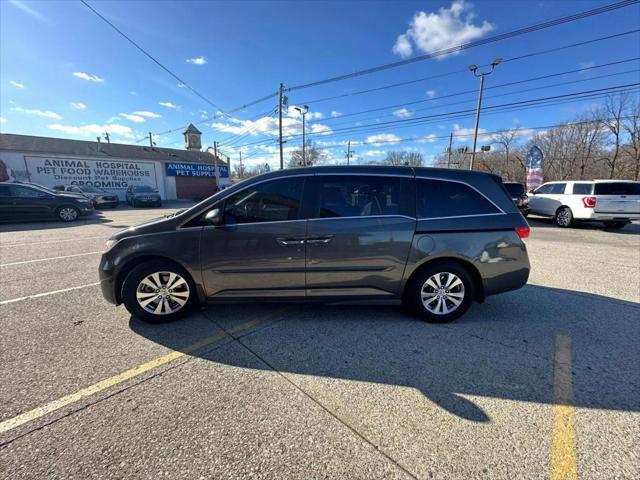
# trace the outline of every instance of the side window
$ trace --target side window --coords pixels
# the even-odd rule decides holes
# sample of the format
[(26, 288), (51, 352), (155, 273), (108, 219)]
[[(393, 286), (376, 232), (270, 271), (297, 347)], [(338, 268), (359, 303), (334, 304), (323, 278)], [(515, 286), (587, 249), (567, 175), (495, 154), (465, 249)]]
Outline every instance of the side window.
[(417, 206), (418, 218), (433, 218), (463, 216), (501, 213), (499, 209), (482, 195), (466, 184), (455, 182), (435, 180), (417, 179)]
[(553, 185), (551, 184), (546, 184), (548, 185), (543, 185), (539, 187), (539, 188), (535, 190), (535, 194), (549, 194)]
[(589, 195), (592, 193), (593, 185), (589, 183), (575, 183), (574, 185), (573, 183), (573, 188), (572, 193), (574, 194)]
[(402, 177), (339, 175), (327, 175), (318, 177), (319, 196), (320, 204), (316, 217), (321, 218), (351, 217), (385, 215), (396, 215), (401, 213), (401, 205)]
[(566, 186), (566, 183), (557, 183), (555, 184), (551, 184), (550, 187), (550, 194), (564, 194)]
[(250, 186), (236, 193), (225, 199), (224, 208), (224, 224), (235, 224), (292, 220), (298, 219), (299, 217), (304, 181), (304, 177), (294, 177), (263, 182), (254, 186)]
[(43, 198), (47, 195), (38, 190), (20, 186), (11, 186), (12, 197), (23, 198)]

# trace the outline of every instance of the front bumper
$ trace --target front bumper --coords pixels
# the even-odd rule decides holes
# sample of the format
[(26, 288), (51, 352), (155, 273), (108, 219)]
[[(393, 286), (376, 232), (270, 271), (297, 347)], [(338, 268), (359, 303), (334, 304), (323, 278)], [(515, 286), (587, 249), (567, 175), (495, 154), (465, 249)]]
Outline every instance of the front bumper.
[(94, 201), (95, 207), (113, 207), (118, 206), (119, 202), (116, 198), (116, 200), (96, 200)]
[(81, 206), (80, 208), (79, 206), (80, 215), (82, 216), (86, 216), (91, 214), (95, 211), (94, 210), (93, 206)]
[(113, 265), (105, 254), (102, 254), (100, 262), (98, 272), (101, 290), (104, 298), (110, 303), (118, 306), (117, 296), (115, 290), (115, 274)]

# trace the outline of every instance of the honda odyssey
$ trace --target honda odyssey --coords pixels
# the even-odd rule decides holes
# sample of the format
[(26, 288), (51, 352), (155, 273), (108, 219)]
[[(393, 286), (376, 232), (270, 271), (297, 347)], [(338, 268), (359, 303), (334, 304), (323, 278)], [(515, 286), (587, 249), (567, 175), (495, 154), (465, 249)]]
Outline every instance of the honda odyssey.
[(529, 235), (529, 227), (497, 175), (450, 169), (395, 167), (335, 166), (280, 170), (241, 181), (184, 211), (121, 231), (108, 241), (98, 269), (104, 298), (116, 305), (123, 303), (132, 315), (149, 322), (171, 321), (186, 315), (194, 306), (207, 302), (286, 301), (365, 301), (402, 302), (413, 314), (432, 322), (448, 322), (461, 316), (474, 301), (482, 302), (486, 296), (519, 288), (527, 282), (530, 266), (523, 238)]

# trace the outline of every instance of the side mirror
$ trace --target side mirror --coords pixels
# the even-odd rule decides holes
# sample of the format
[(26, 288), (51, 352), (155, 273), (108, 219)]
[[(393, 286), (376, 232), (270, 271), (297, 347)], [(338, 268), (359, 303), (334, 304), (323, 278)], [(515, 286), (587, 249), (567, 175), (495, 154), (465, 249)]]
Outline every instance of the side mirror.
[(213, 225), (218, 225), (222, 224), (223, 216), (222, 210), (219, 208), (213, 208), (212, 210), (208, 211), (204, 217), (207, 222)]

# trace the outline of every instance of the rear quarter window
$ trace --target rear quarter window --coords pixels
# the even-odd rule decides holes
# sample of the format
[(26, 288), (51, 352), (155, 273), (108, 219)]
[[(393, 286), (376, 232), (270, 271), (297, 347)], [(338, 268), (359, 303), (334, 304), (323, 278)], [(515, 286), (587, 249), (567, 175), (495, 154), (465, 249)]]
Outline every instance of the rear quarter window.
[(523, 184), (517, 183), (505, 183), (504, 185), (508, 192), (512, 197), (519, 196), (523, 195), (525, 192), (525, 188)]
[(484, 196), (470, 186), (463, 183), (426, 179), (416, 179), (417, 193), (417, 213), (419, 218), (435, 218), (493, 214), (502, 213), (499, 209)]
[(612, 182), (608, 183), (595, 183), (594, 194), (597, 195), (640, 195), (640, 183), (626, 182)]
[(591, 195), (592, 193), (593, 188), (593, 184), (589, 183), (577, 183), (573, 184), (572, 194)]

